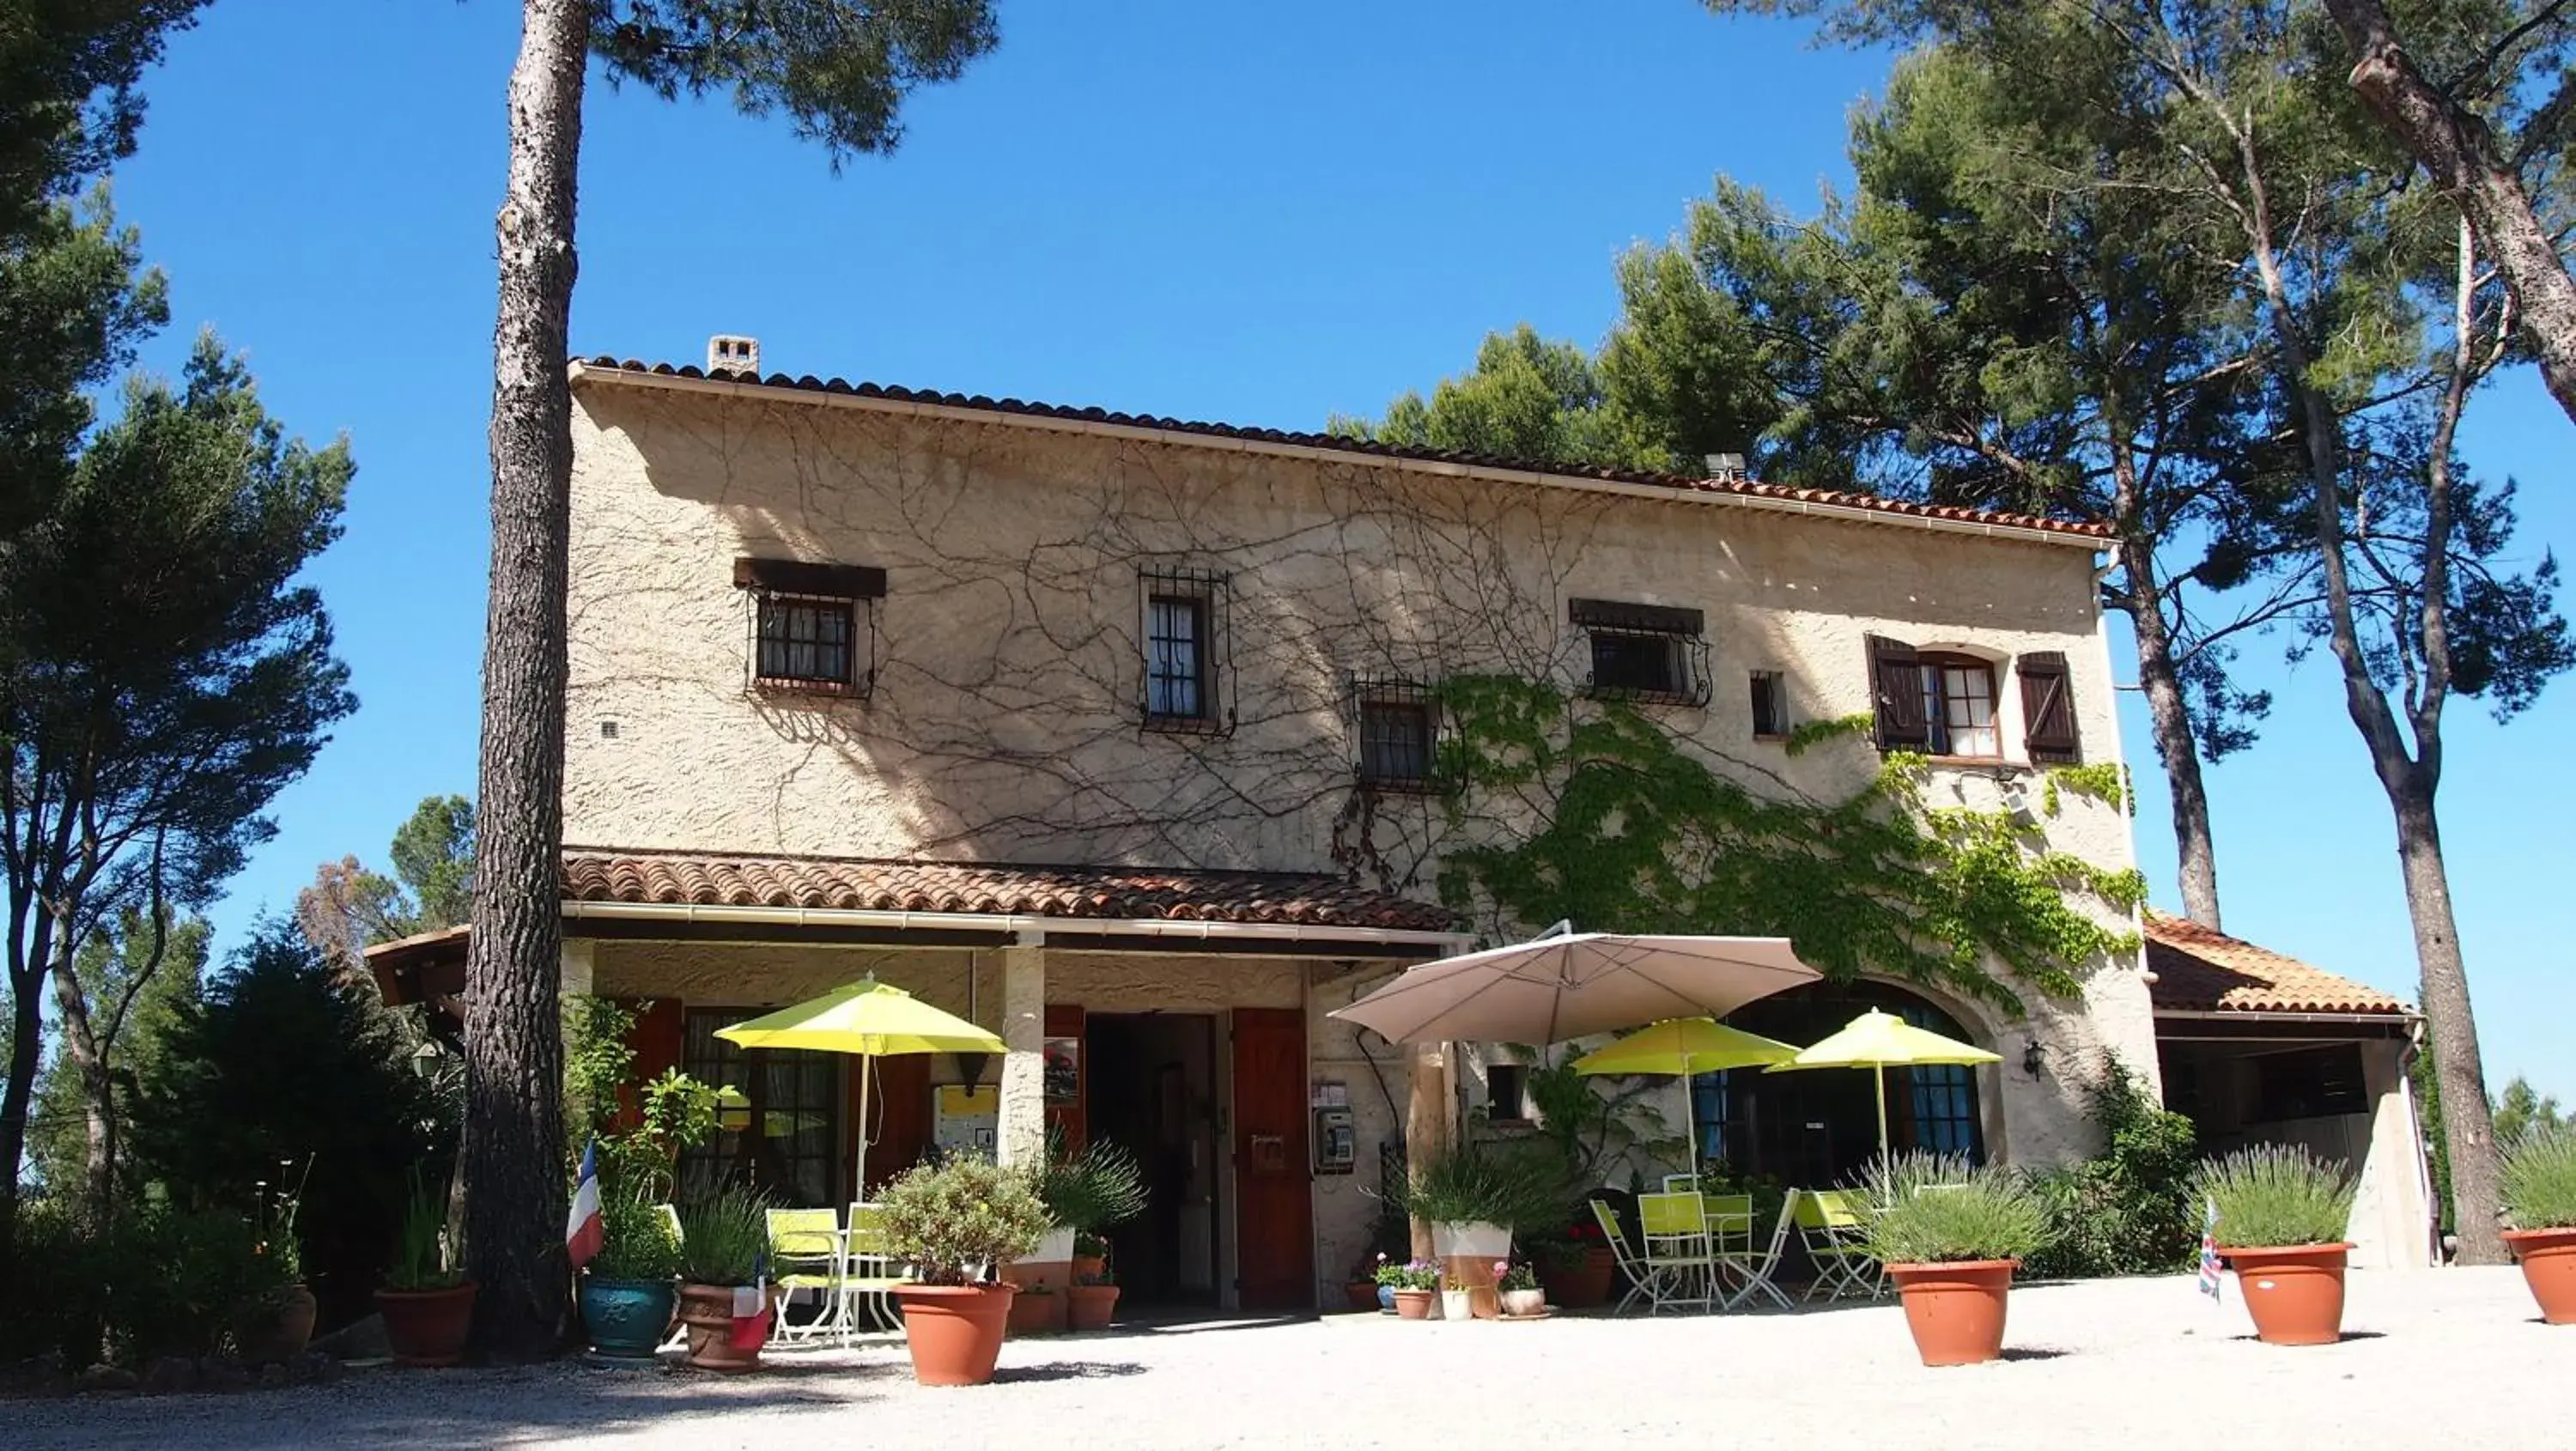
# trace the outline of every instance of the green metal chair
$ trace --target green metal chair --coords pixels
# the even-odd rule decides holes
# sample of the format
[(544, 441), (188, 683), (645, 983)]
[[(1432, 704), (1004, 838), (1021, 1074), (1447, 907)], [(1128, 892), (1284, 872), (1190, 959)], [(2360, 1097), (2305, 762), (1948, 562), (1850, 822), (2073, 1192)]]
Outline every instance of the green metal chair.
[(893, 1258), (884, 1230), (882, 1206), (855, 1201), (848, 1206), (844, 1271), (845, 1293), (854, 1330), (864, 1321), (866, 1330), (901, 1331), (900, 1312), (890, 1292), (904, 1280), (904, 1267)]
[(1753, 1196), (1749, 1193), (1702, 1196), (1705, 1219), (1715, 1268), (1724, 1281), (1731, 1280), (1739, 1285), (1748, 1278), (1755, 1252), (1754, 1239), (1756, 1228)]
[(1619, 1269), (1629, 1282), (1630, 1289), (1614, 1308), (1612, 1314), (1625, 1313), (1631, 1303), (1643, 1298), (1652, 1303), (1652, 1277), (1643, 1259), (1632, 1246), (1612, 1206), (1601, 1199), (1592, 1199), (1590, 1208)]
[[(844, 1239), (837, 1215), (830, 1209), (770, 1209), (765, 1213), (772, 1250), (772, 1278), (782, 1296), (773, 1334), (782, 1344), (808, 1342), (828, 1337), (845, 1346), (849, 1340), (850, 1322), (844, 1263)], [(806, 1322), (796, 1322), (788, 1312), (798, 1292), (811, 1292), (820, 1303), (820, 1312)]]
[(1796, 1223), (1804, 1249), (1817, 1274), (1802, 1298), (1813, 1299), (1820, 1293), (1834, 1299), (1850, 1294), (1876, 1298), (1883, 1289), (1882, 1269), (1865, 1245), (1865, 1206), (1861, 1195), (1850, 1191), (1800, 1191), (1796, 1198)]
[(1723, 1308), (1731, 1311), (1743, 1307), (1759, 1295), (1767, 1295), (1781, 1309), (1792, 1309), (1792, 1303), (1775, 1281), (1775, 1274), (1795, 1229), (1795, 1218), (1802, 1192), (1792, 1189), (1785, 1196), (1766, 1248), (1758, 1255), (1748, 1254), (1742, 1265), (1745, 1283), (1725, 1301)]
[(1667, 1307), (1696, 1306), (1704, 1310), (1714, 1304), (1715, 1261), (1703, 1197), (1695, 1192), (1643, 1194), (1638, 1199), (1645, 1262), (1654, 1280), (1653, 1306), (1656, 1312)]

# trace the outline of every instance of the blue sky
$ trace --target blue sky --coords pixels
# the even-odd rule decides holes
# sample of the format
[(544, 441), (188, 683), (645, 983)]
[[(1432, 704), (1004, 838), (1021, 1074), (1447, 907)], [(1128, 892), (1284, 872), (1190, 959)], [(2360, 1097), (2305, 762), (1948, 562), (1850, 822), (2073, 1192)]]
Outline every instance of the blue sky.
[[(1721, 170), (1799, 204), (1845, 181), (1844, 116), (1884, 75), (1884, 59), (1809, 48), (1803, 26), (1711, 18), (1689, 0), (1246, 7), (1133, 1), (1113, 6), (1005, 5), (1003, 47), (959, 84), (917, 97), (897, 156), (853, 160), (839, 177), (781, 124), (595, 87), (587, 115), (575, 349), (696, 362), (710, 332), (759, 335), (768, 368), (1303, 429), (1463, 368), (1485, 331), (1527, 321), (1548, 334), (1597, 341), (1617, 310), (1610, 262), (1625, 245), (1666, 235)], [(360, 465), (345, 539), (315, 566), (364, 705), (275, 811), (281, 828), (215, 914), (228, 942), (262, 907), (286, 907), (317, 861), (352, 851), (373, 859), (420, 796), (471, 788), (485, 552), (492, 243), (518, 7), (507, 0), (219, 0), (148, 83), (152, 115), (116, 198), (171, 278), (175, 328), (148, 361), (167, 369), (200, 323), (249, 353), (273, 410), (308, 437), (350, 433)], [(2413, 998), (2414, 959), (2387, 811), (2324, 660), (2288, 670), (2259, 642), (2248, 661), (2280, 701), (2261, 746), (2213, 771), (2222, 886), (2231, 931)], [(2559, 912), (2576, 786), (2560, 755), (2576, 737), (2576, 689), (2564, 683), (2508, 729), (2457, 706), (2443, 805), (2455, 889), (2493, 1084), (2516, 1072), (2576, 1100), (2576, 976)], [(2524, 481), (2527, 548), (2576, 553), (2576, 483), (2564, 475), (2572, 427), (2529, 378), (2510, 379), (2473, 413), (2467, 447), (2478, 468)], [(2139, 845), (2159, 902), (2174, 903), (2167, 809), (2134, 697), (2125, 704), (2128, 751), (2143, 763)]]

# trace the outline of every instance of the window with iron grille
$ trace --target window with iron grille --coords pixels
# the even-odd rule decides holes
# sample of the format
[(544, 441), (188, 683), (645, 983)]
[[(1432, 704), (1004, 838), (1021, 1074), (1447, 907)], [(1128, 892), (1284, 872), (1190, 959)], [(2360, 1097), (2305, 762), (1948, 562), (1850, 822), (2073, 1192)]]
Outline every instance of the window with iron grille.
[(1146, 726), (1159, 729), (1223, 733), (1231, 724), (1229, 692), (1223, 689), (1229, 594), (1225, 575), (1183, 568), (1155, 567), (1140, 571), (1141, 619), (1144, 645), (1142, 711)]
[(1439, 736), (1441, 713), (1434, 689), (1426, 684), (1401, 678), (1353, 677), (1351, 687), (1358, 751), (1355, 771), (1364, 785), (1399, 791), (1434, 791), (1439, 789)]
[(1753, 734), (1758, 737), (1786, 737), (1791, 731), (1786, 674), (1776, 670), (1754, 670), (1750, 676), (1750, 703)]
[(853, 601), (787, 596), (761, 595), (757, 603), (758, 680), (767, 684), (845, 689), (854, 685)]
[(1590, 666), (1585, 688), (1590, 695), (1648, 702), (1705, 706), (1709, 700), (1708, 651), (1702, 612), (1694, 609), (1575, 598), (1568, 603), (1571, 622), (1587, 631)]
[(776, 1203), (801, 1206), (833, 1205), (847, 1199), (841, 1152), (841, 1105), (844, 1100), (840, 1059), (832, 1054), (786, 1050), (745, 1050), (715, 1035), (719, 1028), (758, 1014), (758, 1009), (687, 1009), (681, 1071), (728, 1092), (719, 1111), (719, 1131), (700, 1146), (682, 1151), (678, 1174), (678, 1202), (700, 1202), (729, 1183), (744, 1182), (769, 1191)]

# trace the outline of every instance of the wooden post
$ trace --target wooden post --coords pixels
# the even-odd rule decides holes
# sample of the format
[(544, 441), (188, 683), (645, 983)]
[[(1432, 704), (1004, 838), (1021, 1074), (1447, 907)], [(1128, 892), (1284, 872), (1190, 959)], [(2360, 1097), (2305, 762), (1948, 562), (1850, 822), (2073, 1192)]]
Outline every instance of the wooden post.
[[(1406, 1138), (1408, 1175), (1418, 1171), (1448, 1145), (1446, 1045), (1435, 1042), (1418, 1042), (1409, 1046)], [(1409, 1230), (1412, 1259), (1431, 1260), (1434, 1251), (1429, 1224), (1418, 1215), (1411, 1217)]]

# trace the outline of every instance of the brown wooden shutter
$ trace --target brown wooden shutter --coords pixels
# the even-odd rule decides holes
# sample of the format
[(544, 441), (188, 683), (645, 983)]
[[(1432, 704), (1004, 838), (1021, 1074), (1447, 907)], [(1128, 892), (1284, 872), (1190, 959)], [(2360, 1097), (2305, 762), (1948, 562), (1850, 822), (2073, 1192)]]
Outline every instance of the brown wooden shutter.
[(2060, 652), (2034, 652), (2021, 656), (2016, 663), (2024, 712), (2025, 741), (2031, 761), (2062, 764), (2080, 761), (2080, 744), (2073, 710), (2068, 662)]
[(1921, 748), (1928, 744), (1922, 673), (1915, 650), (1909, 645), (1885, 637), (1869, 636), (1868, 641), (1877, 741), (1881, 750)]

